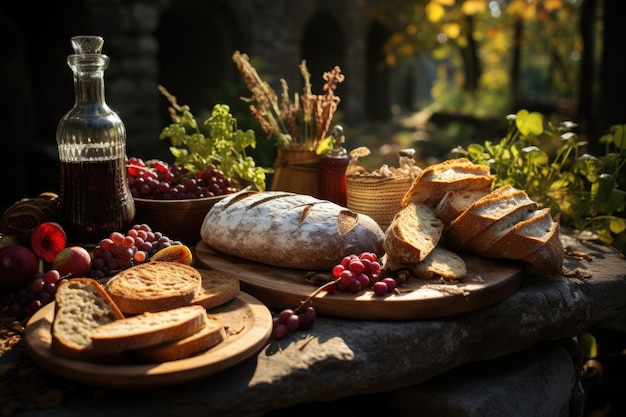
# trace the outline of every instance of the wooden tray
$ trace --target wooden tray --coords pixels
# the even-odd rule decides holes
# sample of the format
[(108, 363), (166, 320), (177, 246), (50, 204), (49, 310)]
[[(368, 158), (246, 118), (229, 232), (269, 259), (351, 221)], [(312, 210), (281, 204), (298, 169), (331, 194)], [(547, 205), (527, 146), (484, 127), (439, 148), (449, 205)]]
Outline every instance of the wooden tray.
[(155, 364), (119, 365), (101, 364), (72, 360), (56, 356), (50, 352), (51, 335), (50, 328), (54, 313), (54, 303), (50, 303), (36, 313), (29, 321), (25, 330), (25, 346), (31, 357), (41, 366), (56, 374), (85, 384), (117, 388), (136, 388), (157, 387), (177, 384), (212, 375), (241, 362), (260, 351), (269, 339), (272, 329), (272, 316), (267, 307), (251, 295), (241, 292), (237, 297), (225, 304), (208, 311), (220, 316), (227, 330), (227, 339), (204, 353), (185, 359)]
[[(313, 304), (318, 314), (352, 319), (395, 320), (425, 319), (451, 316), (468, 312), (488, 306), (504, 299), (518, 290), (523, 278), (523, 269), (520, 264), (467, 255), (463, 255), (468, 271), (467, 276), (457, 282), (431, 281), (412, 279), (399, 288), (401, 294), (391, 294), (383, 297), (377, 296), (370, 290), (356, 294), (344, 292), (337, 292), (329, 295), (323, 292), (317, 295), (313, 300)], [(243, 290), (253, 295), (270, 306), (279, 309), (297, 307), (317, 288), (304, 279), (307, 271), (281, 268), (258, 263), (220, 253), (201, 241), (195, 247), (195, 261), (203, 266), (236, 274), (239, 278)]]

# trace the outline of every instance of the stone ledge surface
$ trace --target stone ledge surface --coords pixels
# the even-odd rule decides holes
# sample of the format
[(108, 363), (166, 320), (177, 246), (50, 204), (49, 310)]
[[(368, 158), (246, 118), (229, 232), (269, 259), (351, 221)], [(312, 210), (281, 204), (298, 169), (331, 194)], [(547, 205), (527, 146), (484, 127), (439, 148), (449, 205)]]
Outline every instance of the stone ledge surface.
[[(589, 245), (581, 249), (593, 256), (593, 261), (567, 259), (565, 267), (569, 270), (579, 269), (586, 274), (576, 277), (543, 277), (529, 271), (520, 290), (508, 298), (492, 306), (460, 316), (434, 320), (398, 322), (358, 321), (319, 317), (314, 327), (306, 333), (300, 332), (280, 341), (272, 340), (254, 357), (212, 377), (174, 387), (144, 390), (104, 390), (67, 383), (72, 388), (61, 405), (47, 410), (31, 409), (17, 415), (44, 417), (68, 416), (97, 417), (119, 413), (128, 417), (188, 415), (261, 416), (271, 411), (316, 401), (328, 401), (354, 395), (408, 389), (467, 363), (490, 360), (526, 350), (543, 341), (555, 341), (574, 337), (597, 324), (623, 314), (626, 309), (626, 259), (610, 247)], [(308, 335), (315, 337), (303, 347), (303, 342)]]

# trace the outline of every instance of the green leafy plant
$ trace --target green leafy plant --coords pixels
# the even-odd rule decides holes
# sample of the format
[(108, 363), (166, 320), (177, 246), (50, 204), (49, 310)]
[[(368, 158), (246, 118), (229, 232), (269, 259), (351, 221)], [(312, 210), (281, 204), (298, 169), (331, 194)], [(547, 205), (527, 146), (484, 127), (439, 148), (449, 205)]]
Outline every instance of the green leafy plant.
[(187, 105), (179, 105), (175, 96), (171, 95), (163, 86), (159, 86), (159, 90), (170, 102), (169, 110), (173, 123), (163, 129), (160, 135), (160, 140), (169, 139), (171, 143), (170, 151), (175, 158), (175, 165), (184, 166), (194, 173), (206, 169), (207, 165), (212, 163), (219, 167), (226, 177), (254, 184), (259, 191), (264, 191), (266, 187), (266, 175), (272, 170), (257, 166), (253, 158), (246, 153), (246, 149), (256, 147), (256, 138), (253, 130), (244, 131), (237, 128), (237, 120), (231, 115), (229, 106), (224, 104), (215, 105), (209, 118), (203, 122), (198, 122)]
[(577, 125), (566, 121), (555, 127), (540, 113), (521, 110), (516, 114), (508, 116), (509, 128), (505, 137), (498, 143), (487, 141), (482, 144), (470, 144), (467, 148), (457, 147), (451, 151), (458, 156), (464, 156), (476, 163), (489, 165), (496, 178), (494, 188), (507, 184), (523, 190), (542, 207), (549, 207), (554, 217), (558, 217), (563, 225), (570, 226), (587, 236), (609, 244), (613, 243), (614, 235), (626, 231), (626, 219), (617, 215), (625, 209), (626, 192), (619, 188), (621, 171), (626, 163), (626, 125), (615, 125), (599, 141), (606, 146), (604, 156), (595, 156), (580, 152), (586, 143), (578, 140), (578, 135), (572, 131)]

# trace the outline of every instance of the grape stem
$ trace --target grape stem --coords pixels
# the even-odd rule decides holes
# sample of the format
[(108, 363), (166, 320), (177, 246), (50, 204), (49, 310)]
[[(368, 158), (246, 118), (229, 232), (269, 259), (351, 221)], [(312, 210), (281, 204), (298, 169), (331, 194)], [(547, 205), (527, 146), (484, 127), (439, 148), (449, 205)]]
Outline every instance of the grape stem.
[(309, 301), (322, 291), (326, 290), (326, 288), (330, 287), (336, 284), (340, 281), (339, 278), (336, 279), (328, 282), (319, 287), (309, 295), (306, 299), (301, 302), (299, 306), (295, 309), (294, 308), (294, 313), (298, 313), (305, 305), (309, 303)]

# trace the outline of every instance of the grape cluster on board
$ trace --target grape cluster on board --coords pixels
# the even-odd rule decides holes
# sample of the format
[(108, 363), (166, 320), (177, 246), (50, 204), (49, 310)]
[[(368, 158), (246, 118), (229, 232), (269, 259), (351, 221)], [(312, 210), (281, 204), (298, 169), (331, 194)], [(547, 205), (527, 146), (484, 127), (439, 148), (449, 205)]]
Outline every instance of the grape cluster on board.
[(332, 268), (332, 275), (335, 279), (332, 285), (326, 285), (324, 290), (329, 293), (339, 291), (357, 293), (363, 290), (370, 289), (377, 295), (383, 295), (393, 292), (396, 288), (396, 282), (394, 278), (381, 276), (381, 266), (375, 253), (368, 252), (364, 252), (358, 255), (352, 254), (344, 257), (341, 262)]
[(38, 272), (33, 275), (32, 283), (25, 288), (16, 291), (11, 293), (6, 293), (2, 298), (0, 307), (3, 314), (11, 317), (15, 317), (19, 320), (23, 320), (29, 317), (44, 306), (53, 301), (59, 281), (63, 278), (58, 271), (53, 268), (45, 272)]
[(397, 285), (396, 279), (391, 276), (383, 276), (383, 271), (375, 253), (364, 252), (358, 255), (352, 254), (344, 257), (341, 262), (334, 266), (331, 272), (333, 279), (321, 278), (319, 283), (320, 287), (316, 290), (295, 310), (286, 308), (273, 318), (273, 337), (278, 340), (283, 339), (295, 331), (309, 329), (316, 322), (316, 312), (313, 306), (308, 305), (302, 313), (298, 311), (320, 292), (324, 291), (330, 294), (339, 291), (356, 293), (370, 289), (376, 296), (380, 296), (395, 292)]
[(94, 278), (102, 278), (110, 276), (115, 271), (123, 270), (144, 262), (161, 249), (174, 245), (179, 245), (183, 243), (172, 239), (158, 231), (153, 231), (149, 225), (145, 224), (136, 224), (131, 227), (126, 234), (116, 231), (111, 233), (109, 237), (102, 239), (93, 251), (92, 268), (91, 276)]
[(131, 157), (127, 162), (126, 170), (128, 183), (133, 197), (140, 198), (164, 200), (179, 199), (193, 199), (218, 196), (235, 192), (235, 188), (231, 186), (230, 180), (213, 164), (209, 164), (204, 171), (199, 171), (194, 175), (184, 167), (169, 164), (159, 160), (151, 160), (144, 162), (141, 158)]

